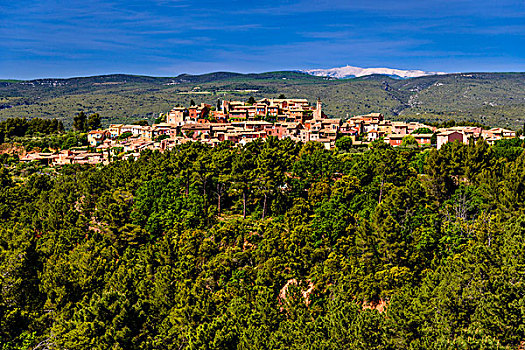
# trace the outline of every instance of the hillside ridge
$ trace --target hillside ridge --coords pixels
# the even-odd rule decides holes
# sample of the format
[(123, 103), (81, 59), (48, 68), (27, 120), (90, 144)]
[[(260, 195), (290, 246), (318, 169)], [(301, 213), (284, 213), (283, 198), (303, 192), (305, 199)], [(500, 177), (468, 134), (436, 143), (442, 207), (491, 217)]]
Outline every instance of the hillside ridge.
[(525, 111), (525, 73), (462, 73), (425, 76), (400, 80), (383, 75), (372, 75), (346, 79), (313, 76), (294, 71), (278, 71), (261, 73), (247, 73), (217, 72), (199, 75), (182, 74), (176, 77), (159, 77), (119, 74), (61, 79), (42, 79), (14, 82), (0, 82), (0, 119), (15, 117), (61, 118), (66, 126), (71, 125), (72, 117), (80, 111), (102, 114), (104, 125), (115, 122), (127, 122), (144, 118), (152, 120), (162, 113), (167, 113), (175, 104), (188, 105), (191, 100), (215, 105), (218, 99), (245, 100), (252, 95), (256, 98), (286, 96), (315, 100), (320, 97), (323, 102), (323, 110), (331, 117), (344, 117), (375, 112), (380, 112), (387, 116), (405, 120), (440, 121), (452, 119), (474, 121), (490, 125), (511, 128), (522, 128)]

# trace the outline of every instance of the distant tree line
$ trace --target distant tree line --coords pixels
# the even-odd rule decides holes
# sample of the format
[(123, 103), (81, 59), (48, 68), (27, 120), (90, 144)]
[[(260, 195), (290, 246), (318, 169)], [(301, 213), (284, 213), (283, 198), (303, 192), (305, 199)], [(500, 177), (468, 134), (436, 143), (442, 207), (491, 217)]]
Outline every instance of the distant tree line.
[[(0, 122), (0, 143), (5, 141), (5, 137), (20, 137), (37, 134), (51, 135), (64, 132), (64, 126), (62, 121), (57, 119), (33, 118), (29, 119), (28, 118), (16, 118), (10, 118)], [(73, 117), (73, 131), (86, 132), (98, 129), (102, 127), (101, 118), (99, 114), (95, 113), (88, 116), (82, 111)], [(144, 122), (140, 121), (142, 125)]]
[(10, 118), (0, 122), (0, 133), (1, 133), (8, 137), (18, 136), (20, 137), (37, 133), (46, 134), (60, 133), (65, 131), (62, 121), (55, 119), (34, 118), (30, 119), (22, 118)]

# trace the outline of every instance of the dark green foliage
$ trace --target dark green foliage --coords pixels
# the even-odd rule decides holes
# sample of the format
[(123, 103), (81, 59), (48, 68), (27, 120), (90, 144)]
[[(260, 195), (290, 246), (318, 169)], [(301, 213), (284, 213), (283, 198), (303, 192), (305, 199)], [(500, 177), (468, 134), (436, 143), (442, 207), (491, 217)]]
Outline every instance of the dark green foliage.
[(405, 137), (404, 135), (401, 145), (403, 147), (418, 147), (419, 145), (416, 139), (411, 135), (406, 135)]
[(89, 131), (98, 129), (102, 127), (101, 120), (101, 116), (97, 113), (93, 113), (95, 114), (90, 115), (87, 120), (86, 123), (86, 130), (84, 131)]
[(161, 141), (165, 139), (168, 139), (169, 137), (169, 135), (163, 134), (158, 136), (154, 139), (157, 141)]
[(97, 129), (101, 128), (102, 124), (101, 123), (101, 116), (97, 113), (91, 114), (89, 117), (82, 111), (73, 117), (73, 130), (81, 132), (86, 132)]
[(135, 125), (145, 126), (149, 126), (149, 125), (148, 121), (143, 119), (144, 120), (138, 120), (133, 122), (132, 124)]
[(157, 124), (161, 123), (166, 122), (167, 115), (164, 113), (160, 113), (158, 117), (156, 119), (155, 117), (154, 123)]
[(508, 139), (498, 140), (493, 148), (492, 148), (496, 156), (500, 158), (505, 158), (509, 160), (514, 160), (524, 151), (525, 147), (525, 140), (517, 138), (513, 139)]
[(415, 130), (414, 130), (413, 134), (431, 134), (433, 133), (431, 129), (427, 128), (419, 128)]
[(86, 125), (87, 117), (83, 110), (74, 116), (73, 123), (73, 129), (76, 131), (84, 132), (86, 129)]
[(347, 151), (351, 149), (353, 142), (351, 137), (347, 136), (342, 136), (336, 140), (336, 146), (338, 150)]
[(61, 144), (60, 143), (60, 148), (64, 150), (87, 145), (87, 134), (83, 134), (79, 133), (70, 132), (66, 134), (65, 134)]
[(41, 134), (51, 134), (64, 132), (64, 127), (61, 120), (53, 119), (48, 119), (36, 118), (28, 120), (24, 118), (11, 118), (0, 123), (0, 134), (4, 137), (21, 137), (26, 135), (30, 135), (38, 133)]
[(124, 140), (132, 136), (133, 135), (132, 132), (128, 131), (126, 132), (125, 132), (120, 135), (119, 134), (118, 140)]
[[(524, 146), (517, 139), (490, 146), (483, 141), (473, 144), (448, 143), (440, 149), (394, 148), (379, 141), (363, 153), (337, 152), (314, 142), (303, 144), (271, 138), (238, 147), (226, 142), (213, 149), (200, 143), (187, 143), (164, 153), (145, 151), (137, 161), (118, 161), (102, 167), (70, 166), (47, 175), (39, 171), (21, 180), (14, 165), (3, 155), (0, 170), (0, 343), (3, 349), (51, 348), (55, 349), (371, 349), (518, 348), (525, 337), (525, 296), (525, 153), (514, 152)], [(78, 142), (76, 134), (69, 134), (70, 143)]]

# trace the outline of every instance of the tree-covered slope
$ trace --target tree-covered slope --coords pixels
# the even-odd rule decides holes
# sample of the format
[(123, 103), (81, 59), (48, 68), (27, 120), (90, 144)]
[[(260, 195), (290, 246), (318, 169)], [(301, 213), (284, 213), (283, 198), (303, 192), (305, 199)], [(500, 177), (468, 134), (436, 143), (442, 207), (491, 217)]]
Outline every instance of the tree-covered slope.
[(71, 166), (49, 175), (39, 171), (24, 179), (10, 176), (23, 167), (15, 164), (0, 167), (0, 343), (4, 350), (27, 348), (74, 349), (397, 349), (519, 348), (525, 338), (525, 316), (523, 288), (525, 281), (525, 156), (523, 140), (504, 141), (493, 147), (481, 141), (474, 145), (450, 143), (438, 150), (394, 149), (380, 142), (364, 153), (340, 153), (315, 143), (299, 144), (270, 137), (266, 142), (255, 141), (241, 148), (225, 143), (215, 148), (192, 142), (166, 153), (145, 151), (139, 160), (115, 162), (103, 167)]
[(525, 74), (519, 74), (509, 73), (505, 74), (491, 73), (467, 73), (465, 74), (455, 74), (443, 76), (432, 76), (394, 82), (392, 86), (399, 90), (410, 94), (407, 107), (403, 112), (409, 114), (415, 113), (469, 117), (474, 118), (478, 121), (493, 124), (498, 120), (511, 123), (509, 119), (515, 116), (524, 121), (523, 114), (523, 109), (525, 102)]
[(102, 115), (105, 123), (135, 120), (139, 118), (153, 118), (162, 112), (167, 112), (176, 104), (188, 105), (191, 99), (197, 102), (205, 102), (215, 105), (217, 99), (246, 99), (251, 95), (257, 98), (268, 97), (278, 97), (281, 93), (288, 97), (306, 98), (314, 102), (318, 97), (323, 100), (326, 114), (336, 117), (374, 112), (381, 112), (390, 117), (434, 121), (451, 119), (476, 121), (491, 125), (515, 128), (522, 128), (525, 111), (525, 73), (475, 73), (432, 76), (402, 80), (397, 80), (384, 76), (371, 76), (354, 79), (337, 79), (317, 77), (295, 72), (273, 72), (257, 74), (246, 74), (219, 72), (202, 75), (181, 75), (177, 77), (153, 77), (122, 75), (114, 75), (66, 79), (45, 79), (23, 82), (0, 82), (0, 118), (17, 117), (54, 117), (63, 119), (67, 126), (73, 115), (83, 110), (87, 113), (98, 113)]

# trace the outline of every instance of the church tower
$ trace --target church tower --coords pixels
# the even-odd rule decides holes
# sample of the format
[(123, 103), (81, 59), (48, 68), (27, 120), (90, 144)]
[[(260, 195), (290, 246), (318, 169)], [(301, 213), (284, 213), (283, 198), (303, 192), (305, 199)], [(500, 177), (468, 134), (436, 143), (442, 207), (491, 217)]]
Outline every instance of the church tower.
[(316, 107), (313, 114), (314, 119), (321, 119), (322, 117), (322, 103), (320, 99), (318, 98), (316, 103)]

